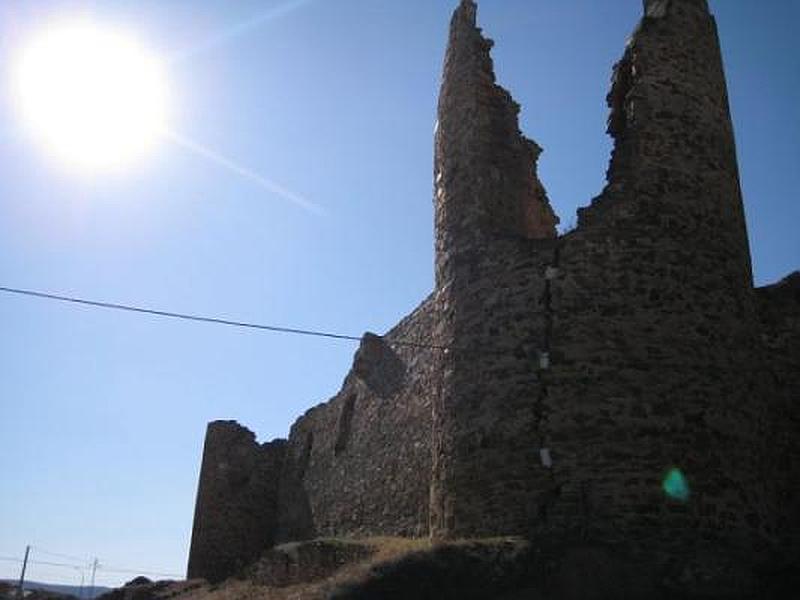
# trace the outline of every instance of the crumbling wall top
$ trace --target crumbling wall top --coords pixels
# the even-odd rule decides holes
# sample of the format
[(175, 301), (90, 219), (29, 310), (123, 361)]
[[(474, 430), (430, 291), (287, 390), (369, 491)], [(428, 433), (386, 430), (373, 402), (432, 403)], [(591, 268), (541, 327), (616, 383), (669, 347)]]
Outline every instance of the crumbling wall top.
[(689, 5), (694, 6), (705, 12), (709, 12), (707, 0), (643, 0), (644, 13), (646, 17), (653, 18), (662, 18), (666, 16), (672, 5), (677, 4)]
[(488, 240), (505, 236), (539, 239), (555, 238), (558, 220), (537, 175), (536, 164), (541, 148), (520, 132), (518, 118), (520, 107), (506, 90), (497, 84), (490, 51), (494, 43), (483, 35), (477, 25), (477, 4), (470, 0), (463, 0), (452, 17), (438, 110), (438, 123), (435, 144), (435, 194), (437, 245), (437, 286), (441, 286), (447, 278), (443, 270), (455, 257), (485, 246)]

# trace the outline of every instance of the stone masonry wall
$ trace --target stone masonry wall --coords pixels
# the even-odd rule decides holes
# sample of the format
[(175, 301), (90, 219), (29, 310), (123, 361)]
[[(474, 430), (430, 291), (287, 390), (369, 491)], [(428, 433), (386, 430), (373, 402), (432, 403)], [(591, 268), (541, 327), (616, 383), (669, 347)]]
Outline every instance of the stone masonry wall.
[(429, 483), (431, 467), (431, 401), (437, 386), (435, 350), (417, 347), (413, 343), (429, 343), (434, 324), (434, 300), (430, 297), (413, 313), (382, 338), (371, 334), (365, 335), (340, 392), (328, 402), (311, 409), (292, 426), (287, 449), (287, 461), (281, 480), (280, 521), (276, 537), (281, 541), (340, 535), (426, 535), (428, 530)]

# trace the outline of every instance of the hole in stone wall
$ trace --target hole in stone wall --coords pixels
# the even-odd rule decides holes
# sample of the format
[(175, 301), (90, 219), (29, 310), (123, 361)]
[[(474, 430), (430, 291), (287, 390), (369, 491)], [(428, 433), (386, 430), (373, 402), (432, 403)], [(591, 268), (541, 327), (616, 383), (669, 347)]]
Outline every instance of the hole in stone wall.
[(614, 68), (612, 88), (607, 97), (608, 105), (610, 109), (610, 113), (608, 119), (608, 133), (616, 140), (624, 131), (626, 127), (628, 119), (626, 101), (633, 83), (633, 65), (629, 50), (623, 58)]
[(334, 454), (337, 455), (346, 449), (348, 441), (350, 436), (356, 399), (356, 394), (349, 394), (343, 402), (338, 423), (337, 437), (334, 447)]
[(305, 439), (305, 441), (300, 459), (299, 468), (299, 477), (302, 479), (309, 465), (313, 447), (313, 431), (309, 431)]
[(644, 7), (645, 15), (649, 18), (662, 18), (666, 16), (669, 8), (670, 0), (644, 0)]

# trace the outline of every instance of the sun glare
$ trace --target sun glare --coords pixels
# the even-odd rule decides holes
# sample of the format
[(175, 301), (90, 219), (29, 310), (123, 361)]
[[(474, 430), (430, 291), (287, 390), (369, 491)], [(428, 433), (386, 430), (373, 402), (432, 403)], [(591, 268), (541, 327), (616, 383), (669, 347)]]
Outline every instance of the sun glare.
[(71, 164), (92, 170), (124, 166), (147, 155), (153, 148), (167, 124), (167, 92), (164, 74), (158, 61), (135, 41), (117, 32), (88, 23), (77, 23), (44, 29), (23, 50), (16, 66), (15, 85), (20, 112), (27, 127), (52, 153)]

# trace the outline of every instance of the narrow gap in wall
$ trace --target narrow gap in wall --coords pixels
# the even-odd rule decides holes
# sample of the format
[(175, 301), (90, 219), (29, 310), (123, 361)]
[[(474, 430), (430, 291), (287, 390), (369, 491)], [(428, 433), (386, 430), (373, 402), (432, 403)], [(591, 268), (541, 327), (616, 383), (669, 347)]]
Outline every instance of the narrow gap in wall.
[(357, 394), (353, 393), (347, 396), (343, 402), (338, 422), (337, 432), (337, 436), (334, 447), (334, 455), (338, 455), (346, 449), (350, 437), (355, 406)]
[(309, 431), (305, 439), (303, 450), (300, 460), (299, 469), (299, 478), (303, 478), (309, 465), (313, 447), (313, 431)]

